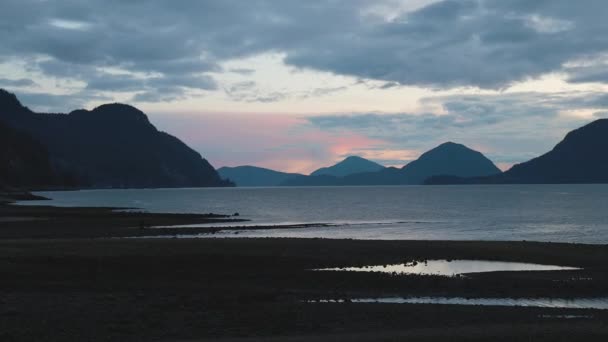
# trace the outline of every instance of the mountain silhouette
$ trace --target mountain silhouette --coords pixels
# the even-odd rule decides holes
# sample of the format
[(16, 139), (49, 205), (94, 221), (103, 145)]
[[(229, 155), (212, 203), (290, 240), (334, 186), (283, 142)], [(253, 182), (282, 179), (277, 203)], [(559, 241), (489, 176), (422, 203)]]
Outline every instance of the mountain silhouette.
[(423, 154), (416, 160), (403, 167), (403, 170), (406, 175), (409, 184), (421, 184), (427, 179), (432, 176), (445, 175), (460, 177), (467, 177), (486, 176), (500, 174), (501, 170), (491, 161), (481, 153), (473, 150), (461, 144), (447, 142)]
[(532, 183), (608, 183), (608, 155), (604, 152), (608, 151), (608, 119), (601, 119), (568, 133), (564, 140), (557, 144), (553, 150), (539, 157), (513, 167), (504, 174), (502, 178), (505, 182)]
[(49, 156), (46, 148), (26, 133), (18, 131), (0, 122), (0, 188), (8, 187), (21, 188), (36, 188), (56, 184), (57, 180), (55, 175), (51, 167)]
[(347, 176), (353, 174), (367, 172), (373, 172), (378, 171), (384, 168), (384, 166), (366, 159), (356, 156), (350, 156), (342, 161), (332, 166), (328, 167), (321, 168), (311, 173), (311, 176), (318, 176), (325, 175), (337, 177), (342, 177)]
[(447, 142), (425, 153), (418, 159), (400, 169), (391, 167), (374, 172), (367, 172), (348, 175), (344, 177), (322, 176), (299, 177), (288, 180), (281, 185), (292, 186), (328, 186), (351, 185), (416, 185), (423, 184), (425, 180), (433, 176), (444, 175), (459, 177), (485, 176), (497, 174), (501, 172), (490, 160), (480, 153), (460, 144)]
[(236, 186), (243, 187), (270, 186), (277, 186), (291, 178), (302, 176), (301, 174), (290, 173), (286, 173), (264, 168), (252, 166), (240, 166), (236, 167), (222, 167), (217, 170), (221, 177), (225, 179), (228, 179), (236, 184)]
[(502, 174), (489, 177), (464, 178), (458, 177), (434, 177), (427, 180), (426, 184), (536, 184), (589, 183), (608, 183), (608, 156), (604, 153), (608, 148), (608, 119), (600, 119), (571, 132), (549, 152), (531, 160), (514, 166)]
[(38, 114), (23, 106), (13, 94), (0, 89), (0, 121), (15, 129), (26, 133), (45, 147), (48, 152), (52, 169), (57, 174), (70, 174), (78, 187), (111, 188), (183, 187), (226, 186), (231, 184), (222, 180), (213, 167), (195, 151), (173, 136), (157, 130), (149, 121), (145, 114), (132, 106), (121, 104), (109, 104), (100, 106), (92, 110), (76, 110), (68, 114)]

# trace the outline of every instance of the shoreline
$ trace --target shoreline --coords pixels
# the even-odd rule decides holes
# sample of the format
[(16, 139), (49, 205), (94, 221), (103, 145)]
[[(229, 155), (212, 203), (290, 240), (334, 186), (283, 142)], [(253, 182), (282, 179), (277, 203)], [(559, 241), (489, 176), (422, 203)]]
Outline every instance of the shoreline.
[(60, 207), (48, 206), (16, 205), (9, 203), (0, 203), (0, 217), (10, 218), (6, 220), (0, 220), (0, 239), (31, 239), (78, 238), (98, 238), (144, 236), (146, 232), (156, 228), (150, 227), (176, 226), (193, 224), (236, 223), (248, 221), (231, 215), (213, 214), (169, 214), (128, 211), (122, 211), (126, 208), (100, 207)]
[[(206, 341), (221, 338), (238, 341), (325, 341), (348, 340), (362, 341), (393, 340), (398, 336), (420, 342), (449, 338), (454, 341), (528, 339), (533, 327), (535, 340), (546, 341), (581, 339), (603, 341), (608, 335), (608, 310), (560, 308), (372, 303), (351, 303), (352, 299), (398, 297), (525, 298), (606, 298), (608, 283), (608, 245), (509, 241), (369, 240), (282, 238), (225, 238), (197, 239), (172, 237), (179, 231), (242, 230), (238, 223), (245, 221), (228, 215), (162, 214), (117, 211), (113, 208), (73, 208), (44, 206), (0, 205), (0, 258), (0, 340), (47, 340), (51, 341), (114, 340)], [(521, 262), (582, 268), (575, 270), (474, 273), (459, 277), (364, 272), (312, 271), (316, 269), (398, 264), (414, 261), (459, 259)], [(161, 228), (165, 226), (208, 224), (235, 223), (229, 227)], [(310, 225), (283, 225), (274, 229), (307, 229)], [(155, 231), (162, 235), (156, 238), (140, 238)], [(318, 303), (324, 300), (343, 300), (343, 303)], [(566, 319), (575, 326), (563, 326)]]
[[(356, 336), (368, 336), (360, 341), (375, 341), (377, 329), (387, 331), (386, 338), (421, 333), (417, 338), (426, 341), (441, 335), (434, 329), (447, 329), (455, 341), (468, 341), (471, 336), (500, 337), (492, 327), (508, 327), (511, 339), (526, 338), (531, 324), (544, 336), (582, 337), (586, 340), (602, 340), (608, 333), (608, 310), (447, 305), (362, 303), (307, 303), (302, 301), (333, 299), (372, 298), (394, 296), (438, 296), (474, 298), (584, 298), (605, 297), (608, 280), (607, 272), (608, 250), (607, 246), (526, 242), (449, 241), (387, 241), (300, 239), (85, 239), (36, 239), (0, 240), (0, 303), (0, 336), (22, 340), (24, 336), (51, 336), (50, 340), (101, 340), (106, 337), (122, 340), (159, 339), (168, 341), (250, 337), (247, 341), (260, 341), (274, 336), (315, 341), (328, 341)], [(456, 277), (398, 275), (358, 272), (316, 272), (311, 269), (332, 267), (393, 264), (426, 259), (480, 259), (537, 263), (584, 267), (575, 271), (496, 272)], [(563, 322), (568, 316), (568, 322), (577, 322), (577, 328), (563, 329)]]

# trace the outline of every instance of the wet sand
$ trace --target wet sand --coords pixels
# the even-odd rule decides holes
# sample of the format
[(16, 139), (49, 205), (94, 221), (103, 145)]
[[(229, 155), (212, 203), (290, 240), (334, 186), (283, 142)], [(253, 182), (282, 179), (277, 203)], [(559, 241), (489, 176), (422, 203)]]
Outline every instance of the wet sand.
[[(233, 218), (203, 215), (117, 214), (107, 209), (61, 209), (48, 207), (19, 209), (4, 207), (0, 212), (4, 218), (30, 216), (43, 219), (35, 221), (0, 222), (0, 341), (150, 341), (207, 341), (219, 339), (229, 341), (423, 341), (446, 340), (458, 341), (483, 340), (501, 341), (524, 340), (542, 341), (605, 340), (608, 335), (608, 311), (603, 310), (362, 303), (307, 303), (311, 300), (404, 296), (517, 297), (547, 297), (562, 298), (608, 296), (608, 246), (522, 242), (375, 241), (307, 239), (123, 239), (110, 237), (141, 230), (138, 225), (142, 219), (150, 225), (196, 224), (210, 220), (227, 220)], [(319, 268), (393, 264), (425, 259), (474, 259), (523, 262), (578, 267), (582, 270), (530, 272), (499, 272), (456, 277), (310, 271)]]
[[(172, 229), (153, 228), (160, 227), (199, 224), (210, 224), (227, 223), (236, 224), (245, 221), (237, 217), (223, 214), (169, 214), (147, 213), (119, 210), (122, 208), (90, 208), (68, 207), (36, 206), (0, 204), (0, 217), (6, 218), (0, 221), (0, 239), (60, 238), (96, 238), (152, 236), (168, 236), (191, 233), (197, 230), (192, 228)], [(211, 233), (210, 228), (201, 228), (200, 232)]]

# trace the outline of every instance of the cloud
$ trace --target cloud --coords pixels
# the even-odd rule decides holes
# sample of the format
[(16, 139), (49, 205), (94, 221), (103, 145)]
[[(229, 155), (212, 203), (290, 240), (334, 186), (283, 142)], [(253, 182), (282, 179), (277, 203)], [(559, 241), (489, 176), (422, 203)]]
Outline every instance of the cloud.
[(241, 102), (251, 102), (269, 103), (281, 101), (287, 99), (302, 99), (323, 97), (331, 94), (345, 90), (349, 87), (345, 86), (329, 87), (318, 87), (301, 91), (275, 91), (265, 92), (260, 90), (257, 83), (253, 81), (245, 81), (231, 84), (230, 86), (223, 88), (228, 97), (234, 101)]
[(255, 71), (254, 69), (244, 68), (233, 68), (229, 70), (229, 72), (246, 76), (251, 75), (255, 73)]
[(573, 83), (608, 83), (608, 57), (607, 60), (598, 60), (594, 61), (589, 64), (584, 66), (570, 67), (565, 70), (568, 75), (567, 81)]
[[(211, 113), (175, 114), (150, 113), (152, 120), (170, 133), (177, 136), (202, 153), (215, 167), (246, 165), (255, 165), (283, 171), (307, 173), (321, 167), (333, 164), (352, 151), (362, 151), (384, 143), (355, 133), (337, 135), (306, 125), (304, 119), (275, 114)], [(201, 127), (206, 127), (205, 134), (201, 134)]]
[(0, 87), (35, 87), (39, 85), (31, 79), (22, 78), (20, 79), (12, 79), (0, 78)]
[[(606, 111), (608, 97), (602, 93), (569, 91), (556, 93), (508, 92), (510, 85), (552, 75), (560, 75), (571, 89), (578, 89), (579, 83), (599, 83), (597, 90), (608, 84), (608, 23), (605, 19), (608, 3), (603, 0), (582, 0), (574, 3), (570, 0), (377, 0), (317, 0), (313, 1), (271, 0), (174, 1), (164, 0), (133, 1), (109, 0), (73, 1), (3, 0), (0, 5), (0, 59), (18, 61), (27, 74), (8, 74), (0, 80), (0, 86), (23, 88), (36, 86), (28, 81), (34, 79), (41, 85), (38, 93), (19, 92), (24, 102), (42, 108), (72, 108), (84, 106), (87, 102), (117, 97), (138, 102), (168, 102), (218, 93), (234, 102), (271, 104), (280, 101), (334, 96), (341, 101), (348, 101), (349, 96), (339, 97), (353, 81), (364, 84), (371, 93), (403, 91), (406, 98), (408, 89), (424, 90), (428, 95), (449, 89), (449, 94), (470, 93), (478, 88), (490, 89), (494, 95), (459, 95), (427, 97), (421, 101), (421, 108), (439, 108), (443, 110), (387, 114), (375, 113), (314, 116), (299, 123), (322, 134), (364, 137), (373, 146), (356, 151), (373, 154), (371, 148), (381, 148), (388, 151), (422, 151), (446, 140), (455, 140), (486, 151), (497, 161), (507, 163), (518, 161), (545, 151), (558, 141), (565, 132)], [(258, 86), (268, 81), (254, 78), (264, 75), (255, 63), (236, 63), (240, 68), (227, 68), (230, 62), (246, 61), (261, 55), (282, 56), (279, 60), (295, 72), (312, 70), (353, 77), (336, 83), (302, 79), (300, 86)], [(307, 141), (306, 146), (315, 151), (327, 151)], [(68, 89), (58, 89), (66, 80), (70, 81)], [(386, 161), (401, 159), (385, 156)]]
[(132, 102), (139, 103), (145, 102), (146, 103), (171, 102), (182, 99), (186, 98), (186, 93), (183, 88), (179, 87), (166, 87), (162, 88), (156, 88), (136, 93), (131, 99)]
[(608, 99), (604, 93), (561, 93), (549, 94), (528, 92), (493, 95), (459, 95), (428, 98), (422, 101), (444, 107), (444, 113), (362, 113), (312, 116), (307, 118), (310, 125), (329, 132), (351, 132), (387, 142), (386, 149), (412, 149), (422, 152), (447, 141), (457, 141), (486, 152), (496, 163), (510, 163), (521, 162), (545, 152), (552, 148), (570, 130), (587, 123), (596, 116), (563, 115), (568, 112), (584, 111), (590, 109), (598, 115), (606, 112), (594, 110), (608, 107)]
[(608, 40), (600, 33), (606, 30), (608, 24), (597, 15), (597, 11), (608, 9), (608, 3), (597, 1), (584, 1), (585, 5), (572, 6), (571, 1), (538, 1), (536, 5), (531, 5), (526, 1), (459, 0), (438, 2), (411, 13), (407, 13), (388, 22), (367, 23), (322, 39), (315, 49), (302, 48), (289, 53), (286, 60), (289, 64), (361, 77), (396, 82), (403, 84), (445, 88), (461, 86), (474, 86), (484, 88), (503, 88), (514, 82), (535, 78), (547, 73), (560, 71), (565, 63), (582, 57), (603, 53), (608, 47)]
[(40, 92), (25, 92), (17, 91), (16, 94), (23, 105), (34, 108), (36, 111), (47, 112), (56, 112), (58, 107), (70, 111), (79, 108), (85, 108), (85, 105), (92, 101), (100, 102), (106, 102), (111, 100), (111, 98), (103, 95), (97, 95), (81, 92), (70, 94), (52, 94)]
[[(0, 55), (21, 58), (42, 56), (54, 63), (65, 63), (86, 68), (117, 68), (130, 71), (168, 76), (222, 72), (221, 62), (266, 53), (284, 53), (287, 65), (326, 71), (338, 74), (385, 81), (387, 85), (403, 84), (446, 88), (464, 86), (503, 88), (514, 82), (535, 78), (547, 73), (563, 71), (566, 63), (585, 57), (600, 56), (608, 50), (607, 23), (603, 15), (608, 9), (608, 2), (596, 0), (587, 0), (573, 5), (570, 0), (536, 1), (466, 0), (427, 1), (403, 11), (398, 10), (406, 5), (407, 1), (385, 0), (374, 2), (359, 0), (272, 1), (206, 1), (184, 0), (179, 2), (159, 0), (125, 2), (116, 0), (78, 2), (70, 1), (4, 0), (0, 6), (0, 38), (3, 42)], [(76, 73), (72, 77), (80, 76), (86, 84), (92, 73)], [(382, 14), (378, 8), (395, 8), (393, 15)], [(251, 74), (251, 69), (240, 69), (227, 72)], [(574, 82), (587, 80), (582, 77), (573, 77)]]

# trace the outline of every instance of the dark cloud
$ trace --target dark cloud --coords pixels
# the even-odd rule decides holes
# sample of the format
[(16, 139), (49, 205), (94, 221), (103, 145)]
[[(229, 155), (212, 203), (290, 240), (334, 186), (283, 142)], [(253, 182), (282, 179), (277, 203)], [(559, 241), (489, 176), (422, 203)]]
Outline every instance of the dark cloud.
[(155, 102), (169, 102), (186, 98), (186, 93), (183, 88), (179, 87), (163, 87), (161, 88), (156, 88), (140, 92), (133, 96), (132, 101), (137, 103), (142, 102), (146, 102), (150, 103)]
[(502, 88), (513, 82), (536, 77), (546, 73), (561, 70), (565, 63), (579, 58), (603, 53), (608, 47), (608, 40), (603, 33), (608, 25), (596, 12), (608, 9), (608, 2), (584, 1), (574, 6), (571, 1), (539, 1), (536, 6), (529, 6), (527, 2), (509, 1), (458, 0), (438, 2), (413, 13), (406, 14), (392, 21), (359, 27), (356, 32), (347, 32), (343, 35), (322, 39), (320, 49), (301, 49), (287, 55), (287, 62), (296, 65), (363, 77), (398, 82), (402, 84), (413, 84), (437, 87), (448, 87), (472, 85), (487, 88)]
[[(285, 0), (217, 1), (184, 0), (179, 2), (164, 0), (137, 1), (101, 0), (82, 2), (71, 0), (44, 1), (30, 0), (4, 0), (0, 6), (0, 55), (17, 58), (47, 56), (51, 62), (96, 68), (115, 67), (149, 74), (178, 75), (219, 72), (222, 61), (269, 52), (280, 52), (286, 56), (285, 62), (296, 67), (318, 69), (346, 75), (388, 81), (387, 85), (404, 84), (447, 88), (468, 85), (490, 88), (504, 87), (513, 82), (537, 77), (548, 72), (563, 71), (565, 63), (591, 56), (600, 56), (608, 50), (607, 22), (603, 16), (608, 9), (608, 1), (584, 0), (574, 4), (569, 0), (534, 1), (472, 0), (447, 0), (434, 3), (413, 12), (400, 14), (390, 20), (364, 14), (368, 8), (385, 2), (390, 8), (401, 1), (328, 0), (302, 1)], [(593, 77), (574, 73), (572, 81), (605, 80), (605, 72)], [(86, 82), (92, 73), (76, 73), (72, 77), (80, 76)], [(43, 70), (57, 76), (47, 65)], [(175, 78), (175, 86), (187, 86), (176, 82), (184, 79)], [(249, 70), (231, 70), (248, 75)]]
[(30, 79), (12, 79), (0, 78), (0, 87), (8, 87), (6, 88), (15, 87), (34, 87), (38, 86), (37, 83)]
[(242, 75), (247, 75), (245, 76), (251, 75), (256, 72), (255, 71), (254, 69), (244, 68), (233, 68), (228, 71), (230, 72)]
[(378, 88), (383, 89), (388, 89), (395, 88), (401, 86), (398, 82), (387, 82), (383, 84)]
[(608, 64), (599, 62), (591, 66), (582, 67), (578, 67), (568, 68), (567, 71), (569, 75), (568, 81), (572, 83), (608, 83)]
[(87, 77), (87, 90), (111, 91), (122, 92), (137, 91), (145, 88), (146, 82), (144, 79), (138, 78), (128, 75), (119, 75), (97, 74), (94, 76)]

